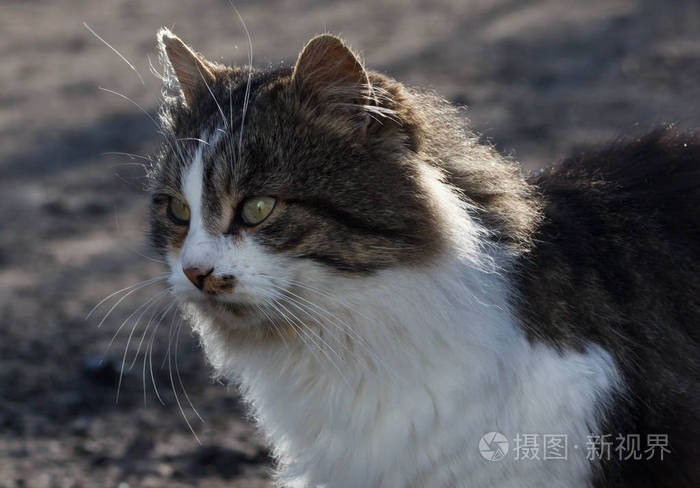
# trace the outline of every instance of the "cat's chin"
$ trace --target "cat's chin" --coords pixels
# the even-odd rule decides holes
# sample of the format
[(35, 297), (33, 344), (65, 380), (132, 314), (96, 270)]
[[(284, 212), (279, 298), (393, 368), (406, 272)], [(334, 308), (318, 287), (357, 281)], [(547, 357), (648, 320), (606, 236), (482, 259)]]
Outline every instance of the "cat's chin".
[(240, 302), (222, 301), (211, 297), (203, 296), (195, 297), (189, 296), (183, 300), (185, 308), (195, 313), (196, 317), (206, 318), (221, 327), (238, 329), (259, 326), (262, 320), (259, 309), (253, 304)]

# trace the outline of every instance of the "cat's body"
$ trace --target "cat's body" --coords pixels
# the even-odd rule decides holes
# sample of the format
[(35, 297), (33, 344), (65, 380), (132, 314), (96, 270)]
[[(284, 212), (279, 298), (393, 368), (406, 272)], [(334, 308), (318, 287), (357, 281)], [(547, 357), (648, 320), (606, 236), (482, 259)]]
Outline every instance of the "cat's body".
[(522, 326), (526, 328), (534, 341), (541, 341), (566, 349), (579, 349), (592, 341), (611, 353), (623, 380), (605, 417), (602, 432), (638, 434), (643, 438), (656, 433), (667, 436), (672, 454), (663, 461), (653, 458), (645, 462), (620, 462), (616, 455), (605, 465), (608, 482), (628, 486), (695, 486), (700, 480), (700, 466), (693, 460), (700, 444), (700, 249), (700, 145), (697, 138), (659, 131), (634, 142), (620, 142), (598, 152), (579, 156), (533, 179), (546, 203), (543, 210), (545, 219), (534, 239), (532, 251), (521, 260), (515, 277), (523, 300), (519, 307)]
[[(516, 167), (463, 131), (454, 111), (437, 99), (416, 93), (381, 75), (367, 72), (338, 39), (324, 35), (309, 43), (292, 71), (254, 72), (228, 69), (203, 61), (165, 30), (160, 39), (184, 96), (165, 107), (163, 120), (168, 139), (153, 171), (153, 240), (171, 264), (171, 282), (217, 373), (238, 382), (279, 463), (279, 482), (296, 487), (485, 487), (694, 486), (700, 478), (691, 461), (698, 431), (698, 370), (699, 270), (700, 146), (694, 139), (658, 135), (620, 150), (579, 159), (526, 182)], [(665, 460), (616, 462), (590, 448), (591, 435), (667, 434)], [(501, 460), (487, 461), (479, 440), (488, 432), (504, 433), (512, 451)], [(557, 436), (567, 443), (566, 459), (545, 459), (544, 436)], [(518, 444), (537, 434), (537, 453)]]

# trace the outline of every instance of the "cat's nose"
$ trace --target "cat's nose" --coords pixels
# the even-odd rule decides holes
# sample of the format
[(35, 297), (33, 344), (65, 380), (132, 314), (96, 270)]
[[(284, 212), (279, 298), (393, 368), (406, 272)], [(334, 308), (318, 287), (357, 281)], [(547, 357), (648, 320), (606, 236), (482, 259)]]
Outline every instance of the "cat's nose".
[(208, 276), (213, 272), (213, 268), (206, 270), (196, 267), (191, 267), (187, 268), (183, 268), (183, 272), (187, 277), (198, 289), (202, 290), (204, 286), (204, 282), (207, 276)]

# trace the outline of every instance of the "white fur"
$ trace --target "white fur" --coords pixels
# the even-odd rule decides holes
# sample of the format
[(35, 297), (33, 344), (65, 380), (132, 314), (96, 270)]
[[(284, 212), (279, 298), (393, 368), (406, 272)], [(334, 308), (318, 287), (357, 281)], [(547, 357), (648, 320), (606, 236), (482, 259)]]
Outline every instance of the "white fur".
[[(454, 229), (448, 249), (438, 261), (422, 267), (385, 270), (364, 278), (340, 278), (311, 262), (268, 254), (249, 236), (240, 241), (206, 234), (197, 223), (201, 186), (201, 151), (187, 172), (184, 188), (192, 213), (192, 227), (181, 254), (170, 256), (176, 293), (187, 301), (186, 309), (217, 373), (240, 383), (244, 395), (279, 459), (279, 481), (283, 486), (340, 488), (475, 487), (588, 487), (595, 467), (585, 456), (586, 435), (597, 430), (601, 409), (618, 382), (618, 372), (609, 354), (592, 343), (585, 352), (560, 353), (550, 347), (528, 342), (509, 304), (512, 292), (507, 275), (508, 258), (482, 246), (481, 231), (454, 195), (437, 183), (428, 184)], [(236, 324), (208, 312), (180, 270), (183, 262), (215, 267), (216, 272), (235, 274), (239, 281), (235, 292), (227, 300), (263, 305), (274, 299), (287, 308), (267, 311), (280, 324), (289, 319), (305, 329), (297, 339), (255, 341), (231, 332), (254, 323)], [(568, 435), (569, 460), (514, 460), (512, 454), (500, 462), (488, 462), (478, 454), (479, 437), (490, 431), (500, 431), (512, 440), (518, 433), (561, 434)], [(299, 297), (297, 303), (284, 302), (276, 287), (286, 287)], [(288, 288), (290, 278), (304, 283), (308, 288)]]

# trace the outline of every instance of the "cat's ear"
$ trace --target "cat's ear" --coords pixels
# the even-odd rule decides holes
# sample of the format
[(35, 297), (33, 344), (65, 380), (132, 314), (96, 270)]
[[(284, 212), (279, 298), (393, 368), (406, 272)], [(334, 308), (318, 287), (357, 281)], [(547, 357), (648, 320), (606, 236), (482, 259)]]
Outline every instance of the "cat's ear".
[(211, 86), (215, 80), (215, 76), (212, 70), (207, 66), (207, 62), (197, 54), (167, 28), (162, 28), (158, 33), (158, 43), (161, 51), (171, 68), (186, 102), (190, 106), (195, 98), (202, 90), (206, 90), (206, 86)]
[(369, 78), (360, 60), (346, 44), (338, 37), (328, 34), (322, 34), (311, 39), (300, 53), (295, 65), (292, 79), (301, 92), (312, 94), (322, 97), (326, 96), (332, 98), (339, 103), (365, 105), (371, 101), (371, 87)]

